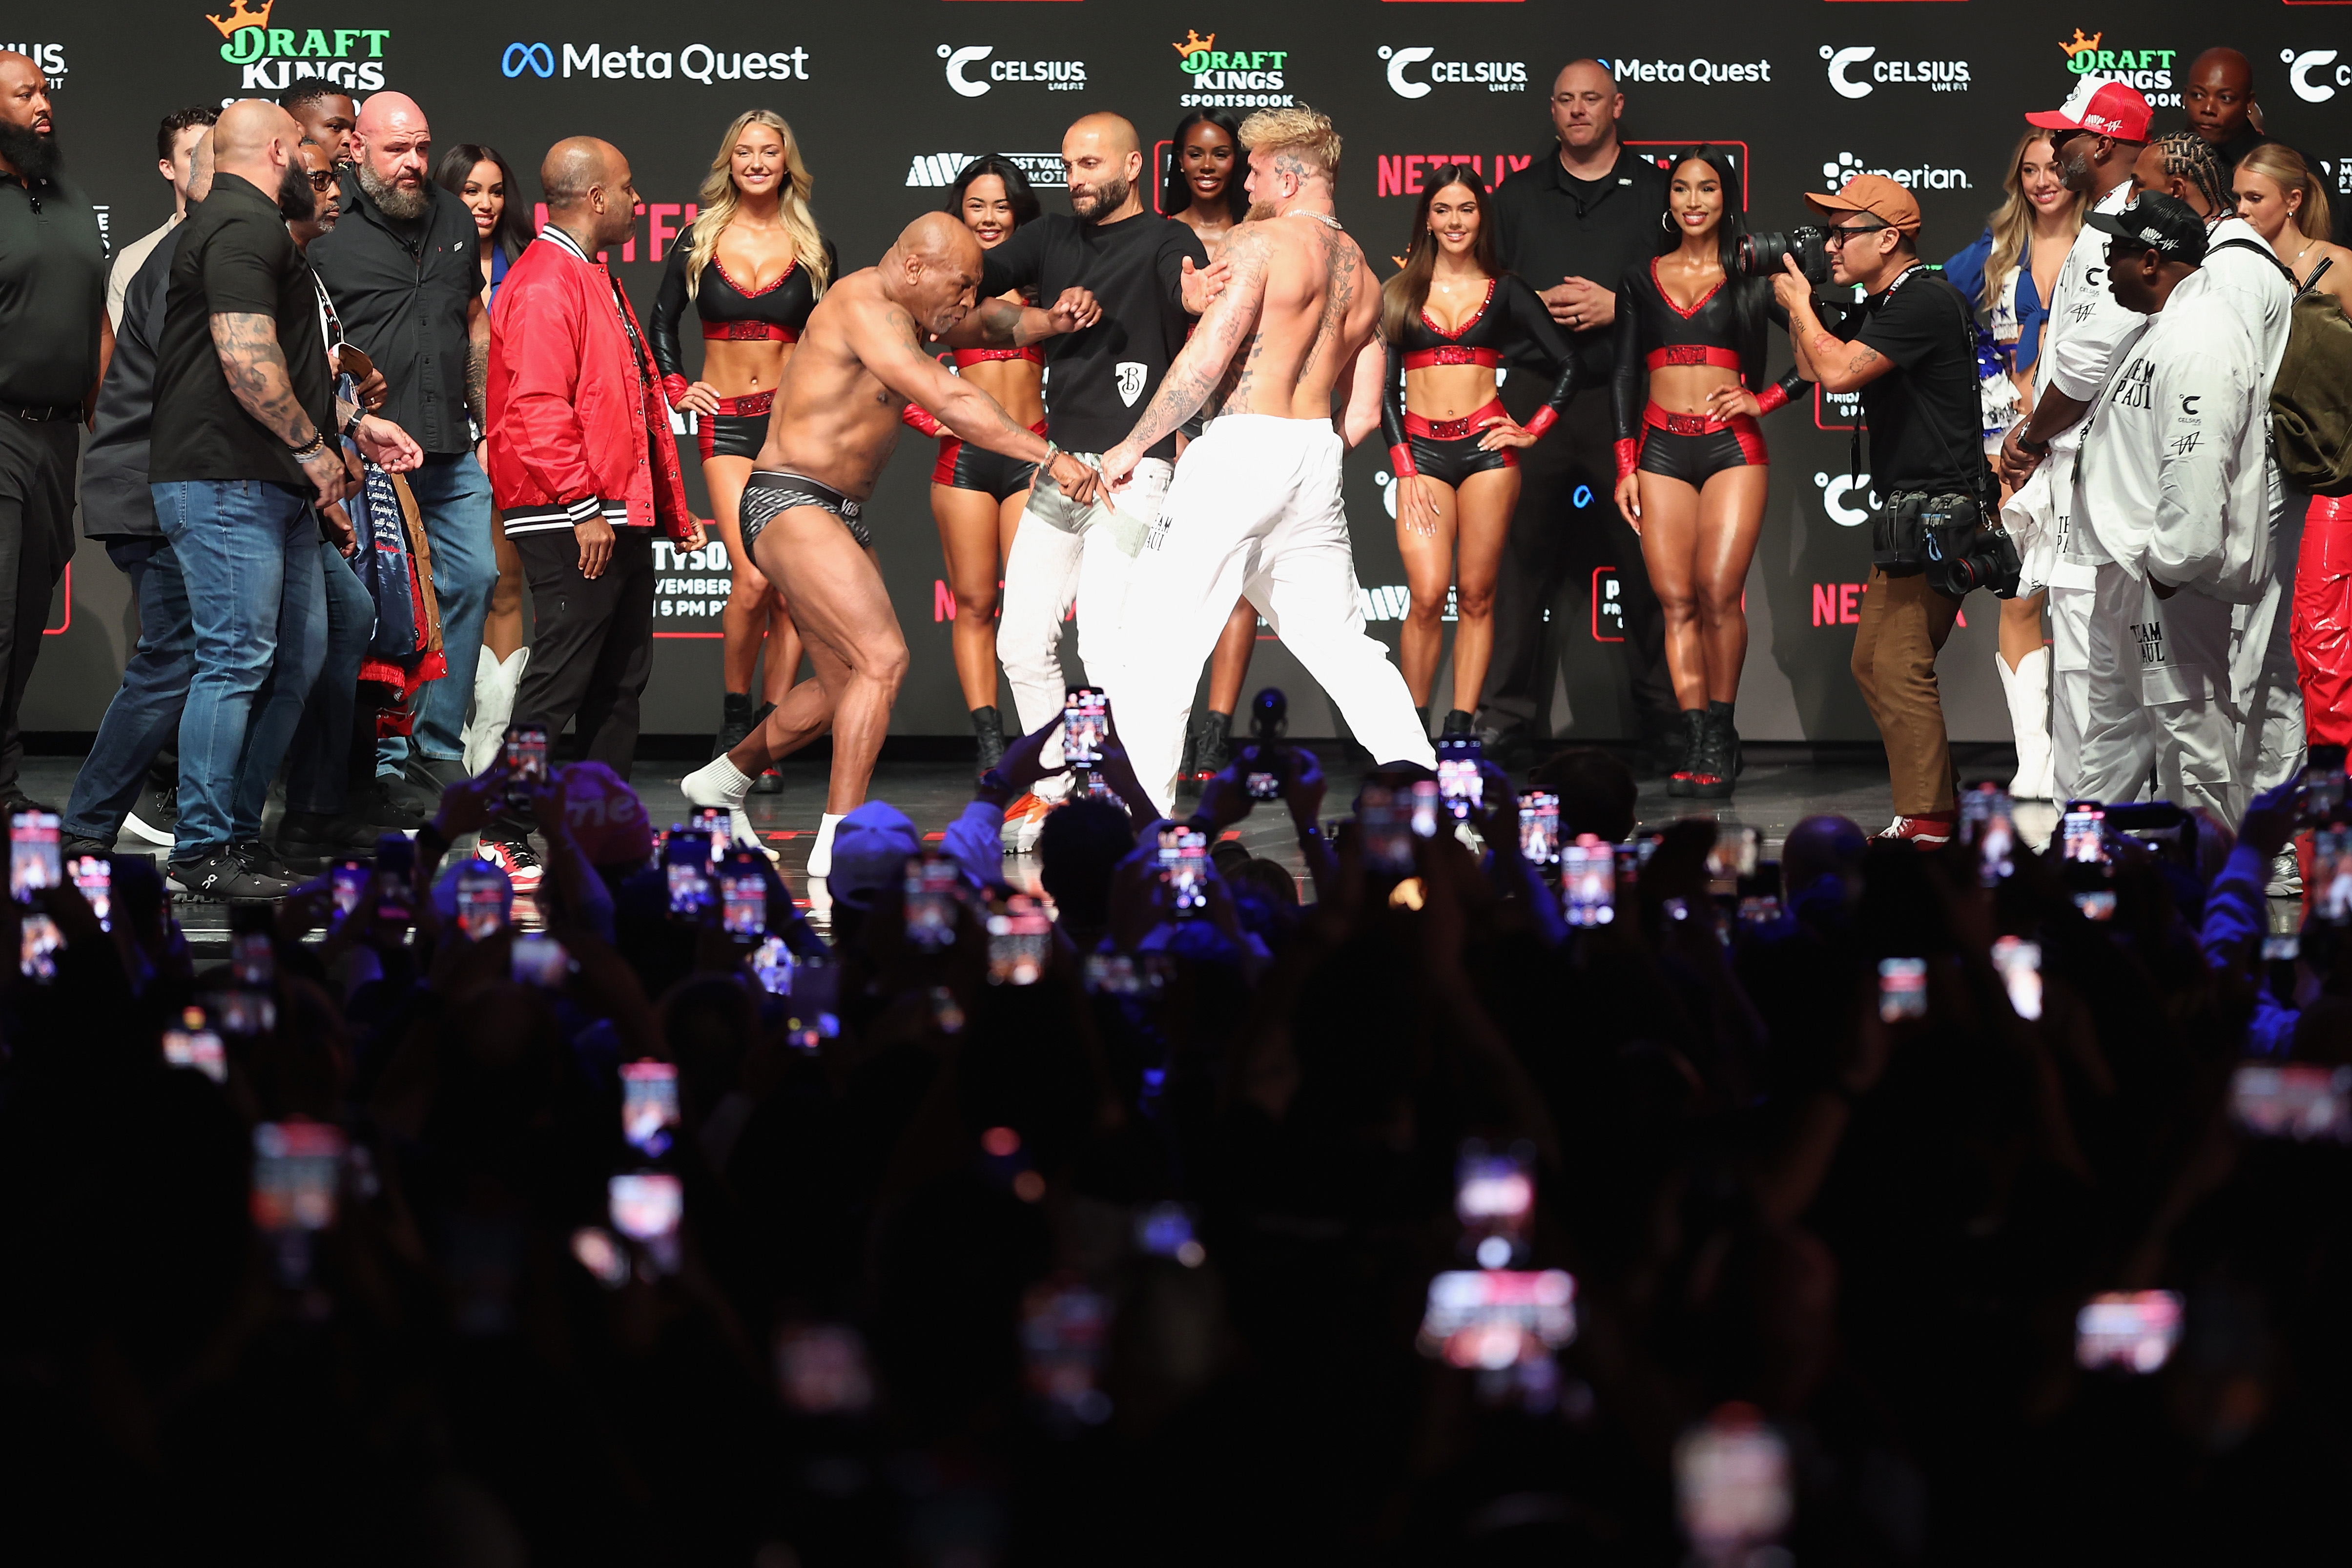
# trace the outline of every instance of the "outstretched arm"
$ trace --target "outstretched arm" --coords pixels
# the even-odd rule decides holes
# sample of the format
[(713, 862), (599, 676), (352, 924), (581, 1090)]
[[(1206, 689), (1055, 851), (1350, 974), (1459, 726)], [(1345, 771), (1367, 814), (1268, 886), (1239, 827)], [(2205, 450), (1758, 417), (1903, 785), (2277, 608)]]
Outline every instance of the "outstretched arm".
[(1066, 290), (1050, 310), (1025, 307), (1000, 299), (984, 300), (938, 341), (951, 348), (1024, 346), (1061, 333), (1085, 330), (1100, 318), (1100, 307), (1088, 289), (1073, 289)]
[(1143, 455), (1198, 411), (1224, 376), (1235, 353), (1256, 325), (1265, 292), (1272, 240), (1262, 226), (1246, 224), (1235, 230), (1221, 258), (1233, 269), (1224, 289), (1210, 305), (1130, 435), (1104, 457), (1104, 476), (1116, 485)]

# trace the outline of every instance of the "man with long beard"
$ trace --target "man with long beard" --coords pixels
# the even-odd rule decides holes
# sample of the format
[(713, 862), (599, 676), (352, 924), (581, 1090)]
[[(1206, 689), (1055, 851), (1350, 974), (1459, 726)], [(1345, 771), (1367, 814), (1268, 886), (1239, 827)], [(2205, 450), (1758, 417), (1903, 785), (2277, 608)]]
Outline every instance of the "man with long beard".
[(77, 187), (63, 180), (46, 77), (26, 55), (0, 49), (0, 810), (26, 807), (17, 779), (22, 750), (16, 714), (39, 649), (52, 593), (73, 552), (73, 490), (79, 443), (75, 424), (89, 417), (112, 339), (105, 310), (106, 280), (103, 245), (93, 206)]
[(485, 390), (490, 341), (472, 218), (459, 199), (428, 177), (433, 137), (422, 108), (403, 93), (385, 91), (368, 98), (349, 139), (353, 163), (342, 178), (339, 226), (311, 244), (308, 258), (336, 304), (347, 340), (384, 374), (391, 395), (383, 414), (415, 438), (426, 456), (408, 479), (431, 543), (434, 587), (441, 614), (446, 675), (425, 687), (414, 704), (412, 734), (381, 742), (377, 763), (388, 797), (416, 808), (432, 810), (445, 786), (465, 776), (461, 734), (474, 687), (482, 628), (496, 580), (490, 484), (478, 447), (487, 428)]

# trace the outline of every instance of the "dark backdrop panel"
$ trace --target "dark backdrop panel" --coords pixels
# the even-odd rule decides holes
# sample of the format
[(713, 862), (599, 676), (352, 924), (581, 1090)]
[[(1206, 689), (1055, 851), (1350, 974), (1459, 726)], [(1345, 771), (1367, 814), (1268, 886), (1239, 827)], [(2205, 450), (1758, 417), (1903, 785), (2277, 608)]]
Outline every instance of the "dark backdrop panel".
[[(5, 26), (50, 73), (72, 171), (102, 204), (116, 244), (142, 234), (169, 213), (169, 193), (152, 169), (152, 123), (173, 105), (278, 94), (302, 73), (410, 92), (427, 110), (438, 142), (488, 141), (526, 173), (557, 137), (593, 132), (627, 153), (647, 207), (616, 267), (643, 312), (726, 124), (741, 108), (764, 103), (790, 119), (815, 172), (817, 214), (849, 268), (868, 264), (971, 153), (1018, 155), (1057, 188), (1060, 132), (1079, 112), (1122, 111), (1157, 143), (1196, 97), (1298, 99), (1331, 112), (1348, 140), (1339, 211), (1376, 261), (1402, 251), (1423, 168), (1467, 158), (1491, 176), (1549, 153), (1544, 97), (1559, 64), (1587, 53), (1616, 63), (1627, 99), (1627, 138), (1663, 148), (1706, 137), (1739, 145), (1759, 227), (1801, 222), (1801, 193), (1833, 186), (1856, 169), (1883, 170), (1919, 191), (1931, 258), (1969, 244), (1992, 206), (2024, 112), (2062, 100), (2077, 60), (2134, 74), (2173, 128), (2189, 59), (2209, 43), (2231, 42), (2253, 58), (2271, 131), (2305, 149), (2340, 193), (2338, 108), (2352, 97), (2351, 41), (2341, 8), (2261, 0), (2225, 14), (2174, 2), (2069, 14), (2021, 0), (1901, 4), (1696, 0), (1641, 14), (1548, 4), (1268, 0), (1173, 9), (1088, 0), (1055, 4), (927, 0), (709, 7), (334, 0), (132, 0), (121, 5), (39, 8)], [(1770, 507), (1748, 597), (1753, 632), (1742, 729), (1755, 738), (1866, 740), (1874, 734), (1847, 674), (1853, 585), (1867, 574), (1859, 506), (1848, 488), (1849, 439), (1835, 412), (1790, 408), (1767, 422), (1775, 460)], [(901, 733), (962, 733), (925, 480), (932, 447), (908, 438), (886, 473), (869, 514), (916, 660), (895, 721)], [(83, 549), (27, 704), (27, 728), (92, 729), (130, 640), (127, 594), (100, 551)], [(656, 730), (709, 731), (719, 715), (719, 562), (672, 561), (647, 721)], [(1563, 731), (1602, 738), (1627, 732), (1630, 717), (1605, 616), (1610, 584), (1571, 581), (1552, 613), (1563, 651), (1553, 719)], [(1382, 454), (1370, 442), (1348, 459), (1359, 568), (1378, 631), (1392, 640), (1403, 596)], [(1992, 659), (1994, 601), (1979, 595), (1941, 667), (1953, 730), (1963, 738), (2007, 738)], [(1290, 688), (1298, 733), (1314, 733), (1328, 704), (1269, 637), (1252, 675)], [(1598, 497), (1572, 526), (1620, 528)]]

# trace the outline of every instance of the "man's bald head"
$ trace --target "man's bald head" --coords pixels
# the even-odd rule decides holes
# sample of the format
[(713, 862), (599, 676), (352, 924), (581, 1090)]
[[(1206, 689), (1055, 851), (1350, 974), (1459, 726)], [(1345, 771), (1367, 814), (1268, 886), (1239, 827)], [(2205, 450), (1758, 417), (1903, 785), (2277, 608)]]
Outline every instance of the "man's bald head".
[(1624, 103), (1610, 68), (1593, 58), (1571, 60), (1556, 76), (1549, 106), (1551, 120), (1565, 156), (1581, 160), (1613, 154), (1618, 122)]
[(382, 135), (399, 128), (412, 128), (429, 137), (429, 125), (420, 106), (406, 94), (390, 90), (374, 93), (360, 107), (354, 124), (354, 136), (361, 139)]
[(1080, 117), (1066, 132), (1061, 150), (1073, 213), (1084, 222), (1115, 221), (1140, 211), (1139, 202), (1132, 201), (1143, 168), (1139, 137), (1132, 122), (1116, 113), (1097, 112)]
[(541, 164), (540, 178), (551, 219), (590, 250), (617, 243), (627, 235), (633, 221), (635, 198), (627, 161), (615, 146), (594, 137), (579, 136), (563, 139), (550, 149)]
[(976, 237), (956, 216), (936, 212), (920, 216), (906, 226), (876, 267), (884, 294), (910, 313), (923, 331), (935, 336), (945, 332), (962, 320), (975, 303), (982, 266), (982, 250)]
[(265, 100), (248, 99), (225, 109), (212, 129), (211, 148), (215, 175), (233, 175), (246, 180), (276, 201), (281, 213), (290, 220), (309, 220), (315, 213), (313, 195), (298, 150), (303, 136), (299, 123), (282, 107)]
[(2255, 110), (2252, 64), (2242, 53), (2228, 47), (2205, 49), (2191, 64), (2182, 99), (2189, 128), (2210, 144), (2218, 145), (2230, 142), (2243, 132)]
[(369, 199), (388, 216), (409, 223), (423, 216), (432, 201), (428, 165), (432, 148), (431, 131), (421, 108), (405, 94), (387, 90), (370, 97), (360, 110), (348, 142), (360, 184)]
[(47, 179), (56, 173), (58, 158), (46, 76), (27, 56), (13, 50), (0, 49), (0, 171), (14, 171), (30, 183)]

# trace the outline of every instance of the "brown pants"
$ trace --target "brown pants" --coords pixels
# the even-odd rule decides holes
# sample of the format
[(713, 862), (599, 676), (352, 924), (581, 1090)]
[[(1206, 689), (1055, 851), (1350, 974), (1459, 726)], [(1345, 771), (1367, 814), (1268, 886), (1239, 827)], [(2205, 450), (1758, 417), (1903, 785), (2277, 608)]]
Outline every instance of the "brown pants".
[(1889, 763), (1895, 812), (1901, 816), (1951, 812), (1955, 807), (1955, 781), (1934, 664), (1954, 625), (1960, 603), (1928, 587), (1923, 573), (1893, 577), (1874, 566), (1864, 598), (1851, 663), (1853, 677), (1880, 730)]

